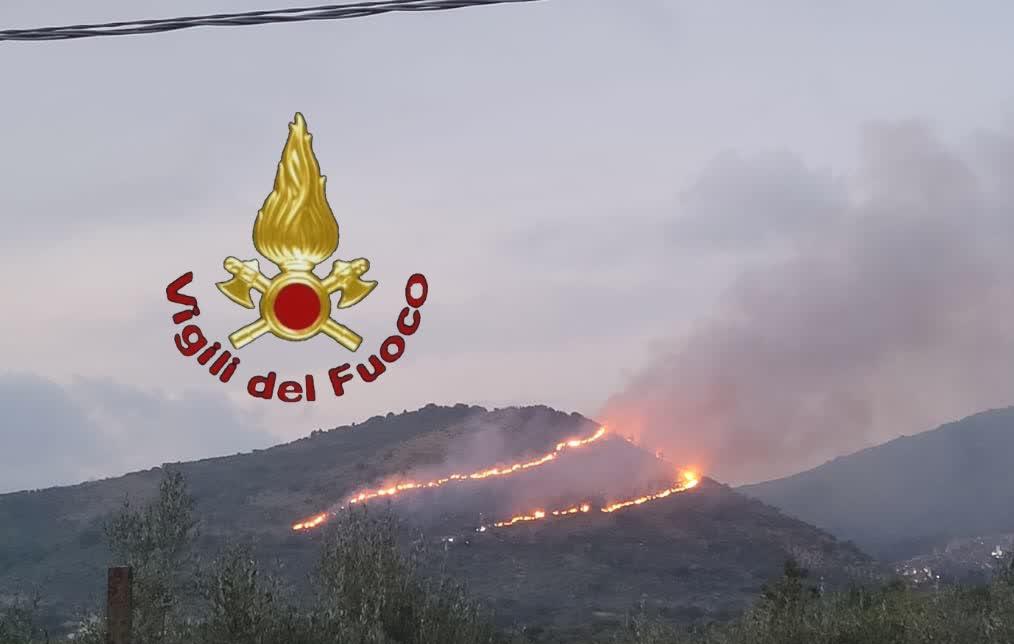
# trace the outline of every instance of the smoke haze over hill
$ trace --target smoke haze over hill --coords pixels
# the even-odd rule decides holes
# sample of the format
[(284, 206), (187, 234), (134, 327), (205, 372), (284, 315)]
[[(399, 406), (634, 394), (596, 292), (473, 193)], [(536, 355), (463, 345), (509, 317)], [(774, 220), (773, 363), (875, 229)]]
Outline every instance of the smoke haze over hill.
[(683, 198), (689, 217), (678, 221), (672, 233), (685, 252), (693, 244), (759, 255), (724, 294), (716, 311), (683, 337), (675, 338), (605, 406), (600, 418), (639, 435), (643, 441), (700, 466), (718, 479), (734, 483), (761, 480), (957, 416), (1009, 402), (1014, 381), (1014, 344), (1008, 331), (1014, 315), (1014, 291), (1011, 287), (1014, 193), (1005, 179), (1014, 176), (1014, 138), (998, 133), (983, 133), (966, 146), (947, 146), (921, 123), (871, 125), (865, 134), (861, 171), (848, 179), (816, 172), (787, 157), (753, 160), (726, 156)]

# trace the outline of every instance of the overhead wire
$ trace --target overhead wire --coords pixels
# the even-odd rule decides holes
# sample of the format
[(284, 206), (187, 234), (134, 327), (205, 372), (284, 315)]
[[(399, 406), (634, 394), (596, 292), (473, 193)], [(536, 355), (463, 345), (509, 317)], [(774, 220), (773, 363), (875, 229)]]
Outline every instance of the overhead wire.
[(360, 2), (309, 7), (227, 13), (159, 19), (140, 20), (21, 29), (0, 30), (0, 41), (29, 41), (77, 39), (91, 37), (144, 34), (170, 31), (203, 26), (244, 26), (277, 23), (343, 19), (376, 15), (395, 12), (418, 12), (439, 11), (470, 7), (540, 1), (536, 0), (374, 0)]

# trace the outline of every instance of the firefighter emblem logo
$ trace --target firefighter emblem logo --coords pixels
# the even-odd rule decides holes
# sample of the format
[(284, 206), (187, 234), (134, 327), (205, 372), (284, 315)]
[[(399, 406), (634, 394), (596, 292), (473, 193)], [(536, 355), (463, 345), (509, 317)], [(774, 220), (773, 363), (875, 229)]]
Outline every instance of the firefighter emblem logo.
[(312, 139), (302, 114), (298, 113), (289, 125), (289, 134), (279, 162), (273, 188), (257, 215), (253, 228), (253, 243), (256, 250), (280, 270), (272, 279), (262, 273), (257, 259), (241, 260), (231, 256), (224, 260), (224, 268), (233, 277), (216, 285), (220, 291), (233, 302), (249, 309), (255, 308), (250, 292), (259, 292), (259, 318), (231, 334), (228, 339), (237, 350), (268, 333), (285, 340), (302, 341), (323, 333), (354, 353), (363, 341), (356, 332), (332, 318), (332, 295), (339, 294), (334, 308), (343, 309), (353, 306), (368, 296), (378, 284), (361, 278), (370, 268), (370, 261), (362, 257), (351, 261), (334, 260), (330, 274), (321, 279), (314, 272), (314, 268), (332, 256), (337, 250), (339, 241), (338, 223), (326, 199), (325, 180), (312, 149)]

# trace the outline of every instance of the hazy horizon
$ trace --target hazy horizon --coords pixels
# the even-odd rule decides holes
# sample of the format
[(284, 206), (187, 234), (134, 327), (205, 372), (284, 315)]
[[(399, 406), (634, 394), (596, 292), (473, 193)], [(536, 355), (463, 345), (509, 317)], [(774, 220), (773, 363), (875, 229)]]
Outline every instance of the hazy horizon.
[[(0, 103), (0, 132), (10, 153), (0, 158), (4, 233), (0, 238), (8, 301), (20, 306), (2, 321), (0, 493), (113, 476), (174, 461), (225, 455), (293, 440), (314, 431), (433, 404), (543, 405), (619, 424), (726, 483), (764, 480), (808, 469), (834, 457), (1013, 402), (1014, 346), (1006, 329), (1014, 304), (1010, 288), (1014, 155), (1014, 94), (992, 70), (1014, 50), (1007, 31), (1014, 5), (985, 2), (975, 12), (914, 2), (818, 7), (799, 2), (694, 4), (669, 0), (547, 0), (499, 7), (248, 28), (201, 28), (156, 35), (0, 45), (6, 99)], [(368, 257), (380, 288), (340, 318), (367, 339), (354, 355), (322, 337), (300, 344), (265, 338), (243, 350), (244, 379), (224, 386), (175, 349), (166, 284), (190, 270), (206, 336), (223, 341), (251, 315), (217, 293), (224, 256), (255, 257), (249, 238), (256, 212), (270, 191), (287, 124), (297, 111), (305, 115), (342, 235), (338, 257)], [(419, 333), (408, 338), (405, 356), (374, 383), (350, 385), (344, 398), (292, 405), (251, 400), (244, 391), (245, 377), (274, 369), (286, 380), (314, 373), (320, 389), (330, 366), (364, 360), (393, 329), (408, 275), (424, 272), (431, 286)], [(238, 10), (234, 3), (185, 0), (172, 6), (114, 0), (38, 3), (9, 2), (3, 16), (9, 28)], [(244, 10), (299, 4), (250, 0)]]

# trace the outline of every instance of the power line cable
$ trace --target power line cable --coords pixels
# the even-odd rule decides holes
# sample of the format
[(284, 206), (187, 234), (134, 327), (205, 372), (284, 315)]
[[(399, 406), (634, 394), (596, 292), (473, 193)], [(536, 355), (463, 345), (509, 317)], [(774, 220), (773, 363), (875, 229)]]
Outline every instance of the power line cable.
[(468, 7), (539, 1), (535, 0), (375, 0), (347, 4), (223, 14), (77, 25), (7, 30), (0, 31), (0, 41), (15, 41), (61, 40), (103, 36), (147, 34), (203, 26), (242, 26), (275, 23), (341, 19), (370, 16), (394, 12), (414, 12), (437, 11)]

